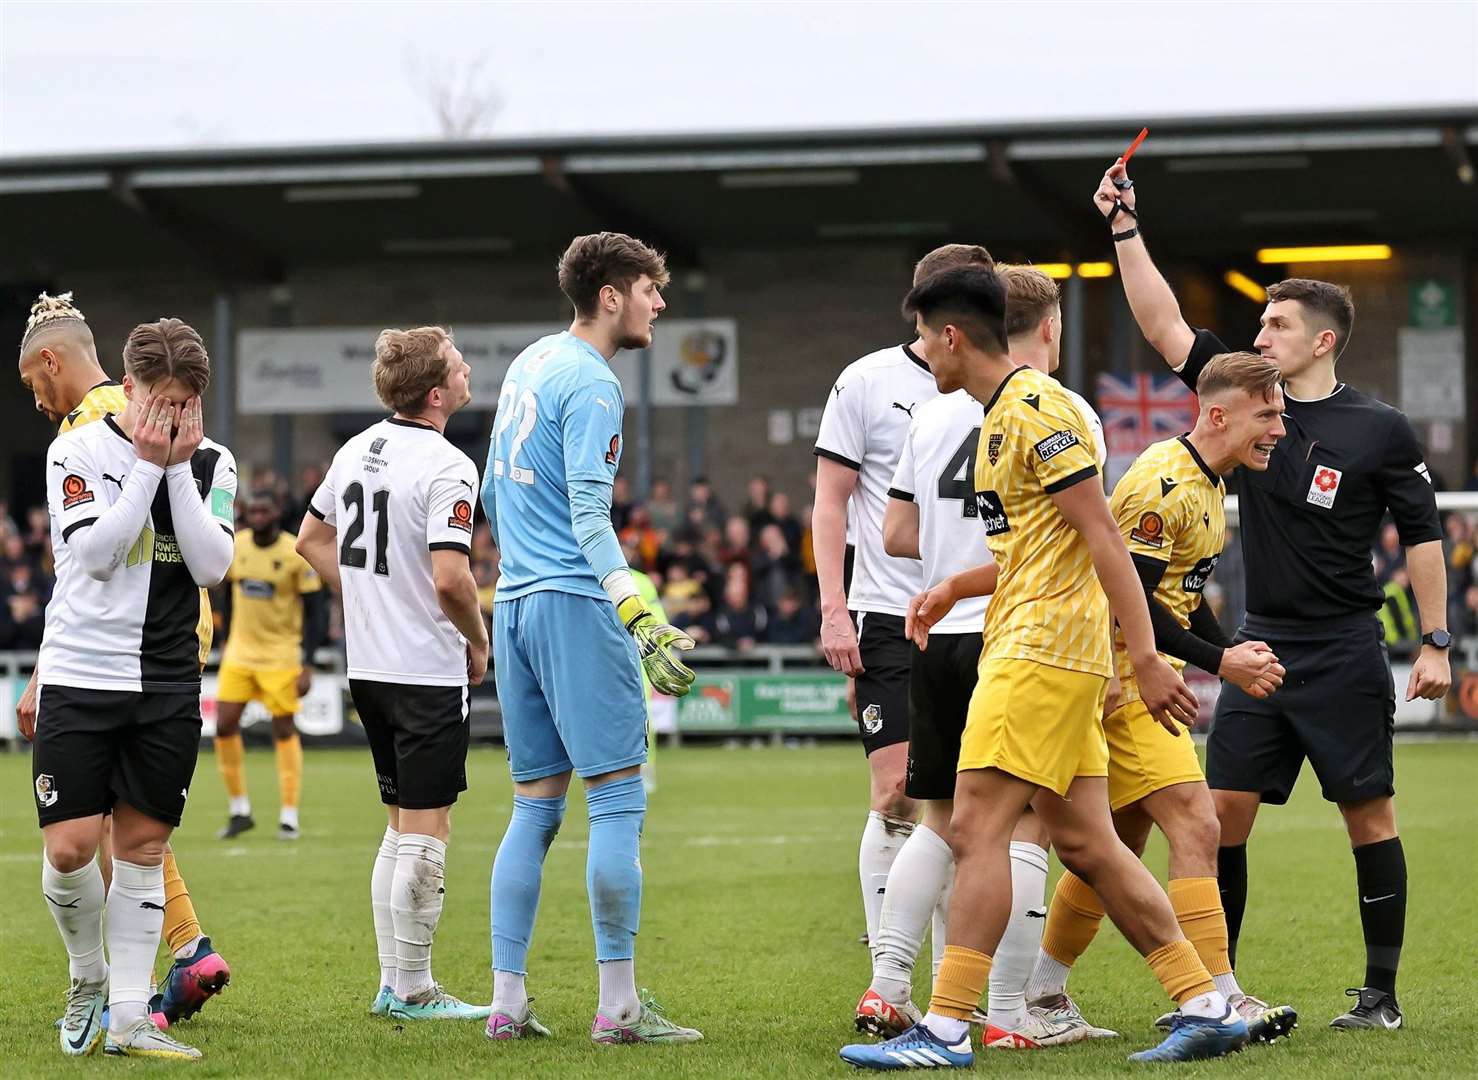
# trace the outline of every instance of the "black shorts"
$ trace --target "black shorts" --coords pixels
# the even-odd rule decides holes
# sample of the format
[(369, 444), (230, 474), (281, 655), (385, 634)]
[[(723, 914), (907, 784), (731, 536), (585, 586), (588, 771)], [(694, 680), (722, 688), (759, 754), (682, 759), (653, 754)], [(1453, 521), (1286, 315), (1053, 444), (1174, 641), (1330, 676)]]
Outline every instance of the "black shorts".
[(1349, 803), (1394, 794), (1393, 748), (1395, 688), (1379, 622), (1369, 614), (1318, 622), (1271, 619), (1249, 615), (1236, 640), (1263, 640), (1272, 648), (1287, 672), (1283, 686), (1267, 700), (1257, 700), (1231, 684), (1223, 683), (1207, 751), (1207, 780), (1211, 789), (1260, 792), (1265, 803), (1284, 804), (1291, 794), (1305, 757), (1315, 769), (1326, 801)]
[(468, 687), (396, 684), (350, 679), (351, 696), (370, 745), (383, 803), (409, 810), (435, 809), (452, 805), (467, 787), (465, 766), (469, 743)]
[(904, 637), (904, 617), (871, 612), (855, 612), (853, 618), (858, 627), (859, 651), (864, 672), (855, 679), (857, 719), (865, 752), (870, 755), (877, 750), (908, 741), (908, 705), (911, 643)]
[(98, 690), (44, 684), (40, 692), (33, 755), (33, 784), (40, 826), (109, 812), (119, 800), (172, 827), (179, 826), (198, 755), (202, 725), (199, 692), (174, 693)]
[(983, 635), (977, 632), (958, 634), (931, 634), (925, 652), (911, 645), (912, 662), (909, 686), (909, 751), (905, 792), (910, 798), (936, 800), (953, 798), (962, 736), (971, 697), (977, 682)]

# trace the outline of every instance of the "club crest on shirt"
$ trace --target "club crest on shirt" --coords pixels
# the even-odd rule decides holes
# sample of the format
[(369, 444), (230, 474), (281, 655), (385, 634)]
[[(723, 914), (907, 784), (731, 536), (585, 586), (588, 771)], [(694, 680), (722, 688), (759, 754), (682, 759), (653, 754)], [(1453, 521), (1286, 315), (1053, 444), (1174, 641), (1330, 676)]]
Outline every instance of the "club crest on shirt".
[(992, 433), (988, 436), (987, 447), (987, 454), (990, 465), (995, 466), (998, 462), (1000, 453), (1004, 439), (1003, 433)]
[(1141, 516), (1138, 523), (1130, 532), (1130, 539), (1143, 545), (1158, 548), (1163, 546), (1164, 538), (1163, 534), (1164, 528), (1163, 520), (1157, 512), (1149, 511)]
[(95, 497), (88, 487), (86, 481), (76, 474), (69, 474), (64, 478), (62, 486), (63, 496), (63, 510), (69, 510), (81, 505), (93, 502)]
[(470, 502), (466, 500), (458, 500), (453, 507), (452, 514), (448, 520), (448, 526), (470, 533), (472, 532), (472, 523), (473, 511)]
[(59, 794), (56, 788), (54, 777), (49, 774), (39, 774), (35, 781), (35, 792), (37, 801), (40, 807), (49, 808), (57, 802)]
[(877, 704), (869, 704), (861, 714), (860, 722), (864, 732), (869, 735), (874, 735), (881, 731), (883, 724), (881, 709)]
[(1305, 500), (1309, 503), (1327, 509), (1333, 507), (1342, 476), (1342, 471), (1326, 466), (1321, 466), (1316, 469)]

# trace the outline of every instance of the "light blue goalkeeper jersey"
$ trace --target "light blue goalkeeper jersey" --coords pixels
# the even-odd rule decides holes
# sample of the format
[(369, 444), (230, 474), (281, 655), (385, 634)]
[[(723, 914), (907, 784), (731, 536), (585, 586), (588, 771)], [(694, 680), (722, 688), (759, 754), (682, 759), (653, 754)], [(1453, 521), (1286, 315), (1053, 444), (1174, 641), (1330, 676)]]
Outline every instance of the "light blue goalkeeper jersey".
[(484, 477), (484, 506), (490, 509), (501, 554), (501, 568), (495, 598), (498, 603), (547, 589), (606, 600), (606, 594), (578, 543), (572, 524), (569, 483), (585, 479), (611, 485), (619, 467), (624, 403), (620, 383), (603, 357), (590, 345), (566, 331), (537, 340), (516, 357), (502, 385)]

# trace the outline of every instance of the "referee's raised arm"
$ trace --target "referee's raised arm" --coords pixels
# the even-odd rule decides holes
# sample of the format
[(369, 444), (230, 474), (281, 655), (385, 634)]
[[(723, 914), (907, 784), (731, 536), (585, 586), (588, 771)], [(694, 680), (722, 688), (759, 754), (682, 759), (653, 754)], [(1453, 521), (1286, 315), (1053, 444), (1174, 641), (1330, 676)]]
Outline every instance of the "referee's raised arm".
[(1093, 198), (1095, 205), (1106, 220), (1113, 238), (1122, 281), (1132, 313), (1143, 335), (1173, 369), (1185, 364), (1195, 339), (1195, 333), (1185, 320), (1172, 290), (1151, 259), (1139, 228), (1136, 212), (1136, 193), (1132, 186), (1120, 188), (1114, 181), (1128, 182), (1127, 169), (1121, 158), (1105, 173)]

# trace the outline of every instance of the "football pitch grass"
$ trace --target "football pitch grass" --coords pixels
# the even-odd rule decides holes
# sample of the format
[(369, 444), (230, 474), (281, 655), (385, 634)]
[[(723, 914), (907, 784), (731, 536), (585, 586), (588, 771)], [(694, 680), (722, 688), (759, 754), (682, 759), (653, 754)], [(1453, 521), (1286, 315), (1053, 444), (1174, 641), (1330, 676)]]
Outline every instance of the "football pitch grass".
[[(93, 1072), (187, 1072), (201, 1077), (490, 1075), (720, 1077), (849, 1075), (836, 1050), (854, 1039), (851, 1011), (869, 979), (855, 866), (866, 788), (862, 756), (855, 746), (662, 750), (643, 843), (646, 894), (637, 975), (678, 1022), (702, 1028), (706, 1041), (692, 1046), (596, 1047), (587, 1038), (597, 992), (584, 883), (585, 807), (576, 794), (548, 862), (528, 984), (553, 1039), (491, 1044), (478, 1023), (402, 1025), (367, 1014), (378, 974), (368, 897), (370, 864), (384, 826), (367, 751), (310, 751), (306, 756), (303, 840), (288, 844), (275, 839), (275, 775), (270, 751), (247, 754), (258, 829), (232, 843), (215, 839), (226, 805), (212, 755), (203, 753), (175, 851), (205, 928), (233, 969), (233, 986), (177, 1032), (206, 1054), (198, 1065), (60, 1057), (52, 1021), (60, 1014), (66, 985), (65, 955), (38, 889), (39, 851), (26, 754), (0, 755), (0, 871), (9, 918), (0, 955), (0, 1075), (61, 1077)], [(1354, 872), (1338, 817), (1306, 770), (1291, 806), (1266, 810), (1250, 847), (1251, 898), (1239, 957), (1246, 987), (1271, 1001), (1294, 1003), (1303, 1020), (1293, 1039), (1220, 1061), (1182, 1066), (1135, 1066), (1125, 1056), (1156, 1041), (1151, 1023), (1167, 1005), (1149, 971), (1108, 926), (1072, 976), (1073, 993), (1091, 1021), (1123, 1032), (1119, 1040), (1041, 1052), (977, 1054), (976, 1070), (1000, 1075), (1109, 1076), (1156, 1069), (1188, 1076), (1374, 1077), (1478, 1075), (1478, 976), (1475, 972), (1478, 741), (1402, 744), (1397, 751), (1400, 819), (1413, 885), (1399, 995), (1410, 1025), (1402, 1032), (1340, 1033), (1326, 1028), (1364, 972)], [(491, 861), (509, 814), (510, 787), (502, 750), (480, 746), (469, 758), (469, 788), (454, 812), (445, 908), (434, 953), (434, 974), (454, 994), (483, 1002), (489, 997), (488, 882)], [(1156, 839), (1147, 861), (1163, 874), (1165, 849)], [(927, 978), (919, 979), (917, 1001), (927, 1000)]]

